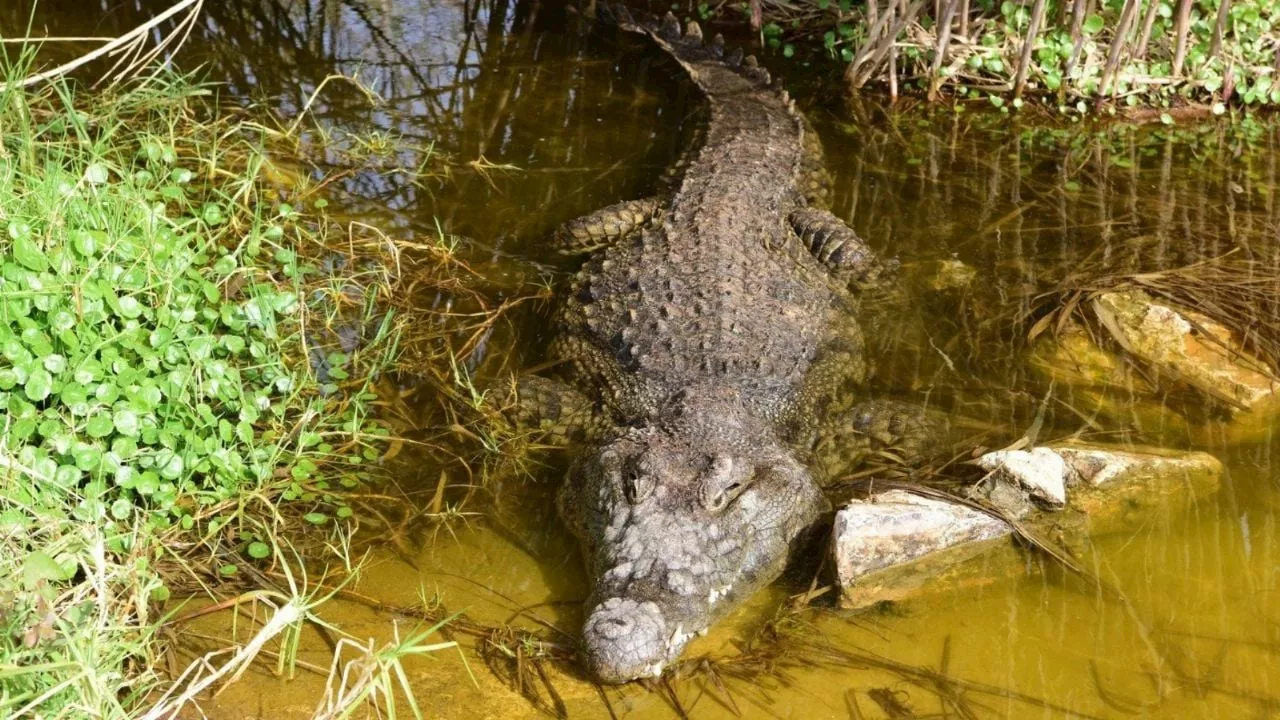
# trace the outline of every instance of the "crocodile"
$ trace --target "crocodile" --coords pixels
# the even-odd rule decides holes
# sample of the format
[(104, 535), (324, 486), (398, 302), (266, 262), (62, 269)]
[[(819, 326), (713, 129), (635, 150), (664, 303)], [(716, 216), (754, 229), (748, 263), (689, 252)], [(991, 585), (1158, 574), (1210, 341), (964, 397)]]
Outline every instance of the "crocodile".
[(706, 41), (699, 26), (599, 2), (595, 19), (644, 36), (671, 56), (698, 90), (704, 107), (700, 139), (670, 174), (664, 194), (620, 202), (563, 225), (552, 238), (557, 252), (585, 258), (552, 318), (557, 333), (548, 350), (559, 376), (526, 375), (518, 384), (521, 409), (550, 436), (577, 449), (557, 499), (560, 516), (582, 543), (593, 583), (582, 634), (582, 658), (596, 680), (613, 684), (660, 675), (695, 637), (782, 573), (793, 551), (830, 506), (818, 478), (856, 461), (875, 437), (886, 443), (921, 428), (912, 412), (860, 396), (867, 372), (863, 334), (854, 312), (861, 290), (891, 276), (893, 268), (826, 207), (830, 185), (817, 136), (794, 102), (754, 57), (727, 51), (721, 35)]

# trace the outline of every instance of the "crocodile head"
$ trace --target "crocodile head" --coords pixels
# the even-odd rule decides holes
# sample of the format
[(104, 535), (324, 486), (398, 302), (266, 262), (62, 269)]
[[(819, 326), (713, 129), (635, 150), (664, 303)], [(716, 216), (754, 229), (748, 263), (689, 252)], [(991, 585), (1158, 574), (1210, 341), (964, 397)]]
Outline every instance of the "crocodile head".
[(764, 424), (754, 420), (737, 403), (684, 392), (657, 423), (631, 429), (583, 454), (560, 493), (560, 512), (583, 542), (594, 581), (583, 634), (585, 657), (590, 670), (601, 682), (618, 683), (657, 674), (680, 654), (686, 644), (741, 601), (777, 577), (783, 569), (793, 542), (829, 505), (809, 474)]

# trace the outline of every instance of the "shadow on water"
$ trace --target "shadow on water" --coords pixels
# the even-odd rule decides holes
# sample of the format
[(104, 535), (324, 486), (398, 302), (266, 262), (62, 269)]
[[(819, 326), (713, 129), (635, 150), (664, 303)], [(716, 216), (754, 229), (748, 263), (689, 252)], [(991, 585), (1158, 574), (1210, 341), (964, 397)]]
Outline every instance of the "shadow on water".
[[(378, 552), (357, 590), (366, 601), (339, 603), (332, 618), (357, 635), (387, 638), (397, 608), (423, 608), (425, 595), (475, 621), (457, 631), (505, 659), (494, 664), (548, 711), (578, 716), (694, 717), (1276, 717), (1280, 712), (1280, 654), (1278, 498), (1270, 423), (1238, 428), (1197, 400), (1166, 389), (1150, 398), (1117, 397), (1109, 413), (1088, 409), (1071, 388), (1057, 388), (1036, 420), (1049, 388), (1027, 361), (1029, 328), (1046, 313), (1046, 299), (1090, 267), (1113, 274), (1161, 271), (1232, 253), (1265, 274), (1280, 275), (1280, 209), (1275, 201), (1280, 138), (1275, 125), (1248, 118), (1189, 127), (1062, 126), (944, 110), (891, 111), (873, 102), (846, 105), (818, 89), (800, 93), (824, 139), (837, 184), (835, 211), (882, 252), (900, 257), (912, 281), (907, 311), (867, 323), (877, 359), (875, 389), (985, 421), (991, 446), (1007, 444), (1036, 424), (1042, 439), (1076, 435), (1209, 450), (1227, 466), (1220, 491), (1148, 517), (1141, 526), (1093, 540), (1079, 561), (1122, 594), (1123, 603), (1038, 562), (981, 583), (858, 614), (835, 609), (827, 595), (800, 612), (787, 599), (807, 591), (816, 568), (802, 567), (692, 647), (685, 681), (599, 693), (567, 663), (539, 663), (539, 656), (569, 657), (586, 583), (573, 543), (559, 527), (552, 505), (554, 470), (530, 480), (496, 477), (455, 522), (427, 524)], [(472, 239), (461, 251), (498, 303), (511, 288), (565, 268), (540, 250), (554, 225), (602, 205), (642, 194), (680, 149), (691, 101), (665, 65), (640, 46), (577, 32), (563, 8), (531, 2), (238, 0), (209, 3), (181, 59), (185, 67), (203, 64), (227, 103), (265, 109), (286, 125), (308, 106), (302, 152), (316, 178), (337, 172), (335, 213), (377, 226), (400, 241), (435, 237), (439, 231)], [(493, 676), (442, 659), (413, 666), (412, 679), (433, 715), (521, 717), (539, 712)], [(230, 688), (206, 710), (214, 717), (303, 717), (314, 708), (324, 683), (309, 674), (287, 684), (264, 675)], [(118, 35), (168, 6), (162, 0), (93, 3), (41, 0), (37, 35)], [(544, 303), (525, 303), (473, 358), (479, 372), (539, 361)], [(441, 465), (414, 457), (394, 465), (397, 484), (425, 506), (441, 497)], [(433, 163), (450, 171), (421, 176), (344, 165), (354, 147), (397, 168)], [(0, 30), (10, 37), (25, 27), (33, 9), (23, 0), (0, 7)], [(939, 268), (967, 267), (975, 281), (938, 285)], [(324, 644), (312, 637), (299, 657), (320, 667), (328, 663)], [(491, 633), (509, 623), (547, 641)], [(408, 427), (438, 424), (438, 416), (408, 412)], [(335, 74), (357, 77), (381, 102), (346, 81), (325, 81)], [(1256, 323), (1276, 324), (1277, 307), (1261, 306)], [(40, 59), (51, 63), (72, 48), (45, 47)], [(433, 288), (422, 304), (440, 303), (447, 289)]]

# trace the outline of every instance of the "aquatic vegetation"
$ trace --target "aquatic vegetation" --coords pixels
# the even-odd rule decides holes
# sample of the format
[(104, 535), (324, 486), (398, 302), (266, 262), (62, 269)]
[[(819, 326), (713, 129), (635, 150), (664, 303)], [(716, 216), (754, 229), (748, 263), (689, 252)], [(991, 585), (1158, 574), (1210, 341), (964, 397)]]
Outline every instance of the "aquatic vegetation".
[(397, 358), (395, 315), (373, 303), (388, 281), (384, 271), (334, 255), (327, 247), (323, 200), (315, 199), (308, 214), (283, 199), (266, 151), (271, 133), (231, 115), (208, 117), (210, 87), (163, 73), (103, 94), (81, 95), (59, 82), (32, 93), (11, 82), (0, 97), (0, 402), (6, 413), (0, 444), (0, 650), (0, 715), (121, 717), (144, 701), (156, 684), (160, 635), (166, 627), (159, 605), (174, 594), (278, 566), (283, 534), (314, 526), (321, 537), (338, 531), (354, 513), (341, 494), (374, 479), (373, 463), (387, 452), (390, 431), (372, 420), (375, 384)]
[[(845, 82), (853, 91), (871, 84), (886, 86), (891, 94), (914, 92), (933, 100), (943, 96), (986, 98), (1003, 111), (1033, 100), (1068, 114), (1087, 114), (1097, 105), (1169, 109), (1196, 103), (1207, 114), (1224, 112), (1227, 105), (1251, 107), (1280, 105), (1276, 46), (1280, 32), (1274, 25), (1278, 7), (1273, 0), (1206, 1), (1180, 0), (1021, 1), (959, 0), (854, 3), (850, 0), (754, 0), (750, 3), (698, 5), (700, 13), (709, 17), (718, 10), (737, 9), (759, 29), (763, 42), (786, 58), (796, 57), (796, 48), (816, 47), (844, 65)], [(1163, 121), (1173, 123), (1175, 114), (1161, 113)]]

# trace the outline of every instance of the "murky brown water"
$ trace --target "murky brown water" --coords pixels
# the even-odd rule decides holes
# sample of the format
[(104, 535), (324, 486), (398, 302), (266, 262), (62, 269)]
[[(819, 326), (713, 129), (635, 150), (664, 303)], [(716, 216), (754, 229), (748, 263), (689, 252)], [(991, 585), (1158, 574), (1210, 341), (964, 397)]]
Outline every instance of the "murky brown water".
[[(1218, 492), (1154, 512), (1139, 525), (1095, 539), (1082, 562), (1126, 594), (1127, 603), (1104, 598), (1082, 582), (994, 558), (989, 582), (935, 589), (889, 613), (851, 615), (820, 607), (796, 616), (811, 636), (863, 658), (856, 666), (805, 665), (803, 649), (780, 672), (728, 684), (742, 717), (960, 717), (891, 664), (946, 670), (978, 717), (1152, 717), (1259, 718), (1280, 716), (1280, 499), (1270, 423), (1237, 426), (1198, 415), (1189, 422), (1159, 403), (1116, 398), (1120, 412), (1090, 422), (1135, 441), (1212, 451), (1228, 468)], [(975, 120), (967, 113), (890, 112), (871, 102), (851, 109), (801, 86), (839, 182), (836, 210), (877, 247), (914, 267), (954, 257), (976, 269), (979, 281), (960, 293), (921, 293), (911, 312), (877, 334), (877, 391), (933, 404), (996, 425), (995, 443), (1016, 439), (1030, 425), (1045, 387), (1030, 370), (1008, 318), (1032, 295), (1090, 257), (1124, 268), (1162, 269), (1239, 248), (1280, 267), (1280, 227), (1276, 202), (1277, 133), (1269, 126), (1228, 128), (1226, 121), (1194, 128), (1034, 129), (1013, 119)], [(525, 2), (230, 0), (212, 3), (181, 59), (190, 66), (203, 61), (233, 103), (257, 103), (290, 119), (329, 73), (355, 73), (386, 101), (372, 108), (349, 84), (331, 83), (312, 107), (312, 120), (347, 146), (374, 130), (387, 134), (408, 165), (429, 145), (456, 160), (453, 178), (416, 184), (399, 175), (360, 171), (341, 181), (347, 212), (400, 237), (431, 236), (438, 226), (476, 240), (468, 255), (481, 272), (550, 262), (540, 245), (551, 227), (590, 209), (641, 193), (678, 149), (688, 98), (644, 49), (575, 33), (557, 7)], [(414, 605), (423, 594), (480, 620), (540, 628), (555, 642), (572, 643), (586, 586), (575, 548), (557, 524), (551, 503), (554, 472), (532, 482), (501, 482), (482, 515), (439, 532), (410, 558), (387, 551), (376, 556), (356, 590), (384, 603)], [(455, 652), (406, 663), (424, 710), (443, 717), (532, 717), (538, 711), (468, 654), (474, 681)], [(209, 717), (308, 717), (324, 693), (321, 676), (304, 671), (291, 683), (252, 675), (205, 706)], [(43, 0), (35, 15), (50, 34), (113, 35), (164, 8), (166, 1), (134, 0), (126, 5)], [(807, 578), (792, 578), (753, 601), (689, 651), (725, 657), (774, 615), (785, 596), (807, 589)], [(324, 615), (357, 637), (390, 638), (394, 619), (357, 603), (334, 603)], [(675, 716), (672, 704), (659, 693), (633, 687), (607, 691), (614, 713), (638, 718)], [(692, 717), (733, 717), (733, 706), (705, 678), (673, 687)], [(561, 667), (553, 680), (571, 717), (608, 716), (597, 691)], [(1059, 389), (1041, 438), (1064, 436), (1084, 426), (1070, 389)], [(495, 338), (489, 356), (524, 352), (535, 361), (541, 321), (532, 313), (512, 341)], [(31, 11), (20, 2), (0, 7), (0, 29), (13, 35)], [(327, 668), (329, 651), (316, 637), (308, 637), (300, 659)], [(402, 486), (434, 487), (438, 470), (402, 473)], [(478, 172), (467, 162), (481, 160), (518, 169)], [(565, 631), (558, 637), (530, 619), (530, 615)], [(199, 631), (225, 634), (214, 619)]]

